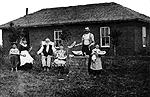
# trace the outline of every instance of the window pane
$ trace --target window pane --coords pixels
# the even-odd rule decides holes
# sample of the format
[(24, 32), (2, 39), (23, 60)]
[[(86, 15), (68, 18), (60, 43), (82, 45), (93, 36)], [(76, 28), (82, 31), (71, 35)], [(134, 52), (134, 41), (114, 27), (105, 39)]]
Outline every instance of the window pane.
[(146, 47), (146, 27), (142, 27), (142, 33), (143, 43), (143, 47)]
[(62, 44), (62, 40), (55, 40), (55, 46), (57, 47), (61, 46), (59, 45)]
[(146, 47), (146, 37), (143, 37), (143, 47)]
[(55, 46), (58, 47), (58, 43), (56, 39), (55, 42)]
[(108, 36), (109, 34), (109, 29), (107, 28), (105, 28), (105, 36)]
[(62, 38), (61, 37), (62, 32), (59, 32), (59, 36), (58, 39)]
[(105, 45), (108, 46), (109, 46), (110, 41), (109, 43), (109, 37), (106, 37), (105, 40), (106, 41)]
[(102, 41), (102, 46), (105, 46), (105, 38), (103, 36)]
[(55, 32), (55, 39), (58, 39), (58, 32)]
[(101, 36), (104, 36), (104, 28), (101, 28)]
[(111, 37), (102, 37), (102, 46), (110, 46), (110, 39), (109, 38)]
[(142, 36), (145, 37), (146, 37), (146, 27), (142, 27)]

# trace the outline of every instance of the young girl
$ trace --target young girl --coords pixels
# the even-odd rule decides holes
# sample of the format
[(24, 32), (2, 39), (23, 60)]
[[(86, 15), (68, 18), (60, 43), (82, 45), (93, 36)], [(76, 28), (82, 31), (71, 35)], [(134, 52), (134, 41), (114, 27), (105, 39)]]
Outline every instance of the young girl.
[(11, 65), (12, 68), (11, 71), (15, 71), (13, 70), (17, 71), (17, 66), (19, 62), (19, 49), (17, 48), (17, 44), (16, 43), (12, 43), (12, 47), (9, 52), (10, 59), (12, 67)]
[(91, 62), (91, 66), (89, 67), (93, 70), (93, 74), (96, 78), (97, 74), (98, 76), (99, 74), (100, 73), (102, 69), (102, 65), (101, 56), (102, 55), (106, 53), (105, 51), (101, 51), (99, 48), (99, 45), (96, 45), (94, 49), (92, 51), (92, 55), (91, 60), (92, 58)]
[(66, 63), (66, 57), (67, 59), (66, 51), (64, 50), (62, 45), (60, 45), (60, 50), (58, 50), (55, 52), (56, 56), (56, 60), (55, 58), (54, 62), (57, 66), (58, 67), (58, 71), (59, 73), (63, 73), (64, 71), (64, 67)]

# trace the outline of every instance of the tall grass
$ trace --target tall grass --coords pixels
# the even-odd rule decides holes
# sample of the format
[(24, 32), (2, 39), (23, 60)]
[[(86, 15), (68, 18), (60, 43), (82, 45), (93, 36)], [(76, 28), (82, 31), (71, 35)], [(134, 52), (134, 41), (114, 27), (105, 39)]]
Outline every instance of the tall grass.
[[(8, 60), (6, 56), (0, 59), (6, 60), (1, 65), (2, 68), (3, 66), (3, 70), (0, 70), (0, 86), (1, 84), (0, 91), (0, 96), (5, 97), (4, 94), (8, 97), (149, 97), (149, 89), (150, 91), (149, 84), (150, 79), (149, 76), (149, 70), (150, 70), (149, 66), (150, 62), (149, 57), (104, 57), (102, 58), (103, 64), (103, 72), (101, 73), (101, 77), (95, 79), (87, 74), (87, 66), (85, 63), (85, 59), (74, 59), (69, 61), (69, 65), (71, 65), (66, 68), (69, 68), (69, 75), (65, 74), (61, 76), (59, 76), (55, 71), (54, 73), (54, 68), (49, 72), (43, 72), (39, 70), (39, 71), (36, 69), (40, 69), (40, 57), (38, 56), (33, 56), (37, 59), (34, 65), (34, 69), (31, 71), (20, 71), (17, 73), (14, 72), (12, 73), (6, 70), (9, 66)], [(59, 78), (63, 78), (65, 80), (59, 80)], [(17, 88), (21, 86), (21, 88)], [(23, 92), (19, 91), (22, 90)], [(11, 88), (14, 87), (16, 88)]]

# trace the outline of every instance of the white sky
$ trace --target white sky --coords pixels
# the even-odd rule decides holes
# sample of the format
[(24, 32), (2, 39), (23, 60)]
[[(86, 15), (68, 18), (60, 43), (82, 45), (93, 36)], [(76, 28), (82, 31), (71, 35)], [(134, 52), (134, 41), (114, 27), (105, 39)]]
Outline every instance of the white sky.
[[(10, 21), (18, 18), (24, 16), (26, 12), (26, 8), (28, 8), (28, 12), (29, 14), (39, 10), (43, 8), (46, 8), (61, 7), (67, 6), (82, 5), (96, 3), (113, 2), (115, 2), (131, 9), (146, 15), (150, 17), (150, 0), (1, 0), (0, 3), (0, 25), (6, 23)], [(2, 41), (1, 36), (2, 36), (0, 33), (0, 45)]]

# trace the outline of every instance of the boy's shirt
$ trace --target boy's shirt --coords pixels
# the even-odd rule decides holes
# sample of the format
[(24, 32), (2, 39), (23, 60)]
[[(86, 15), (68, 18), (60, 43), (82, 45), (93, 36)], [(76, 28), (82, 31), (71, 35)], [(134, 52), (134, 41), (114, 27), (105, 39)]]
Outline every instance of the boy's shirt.
[(14, 54), (19, 55), (19, 50), (16, 48), (11, 48), (9, 53), (10, 55)]

